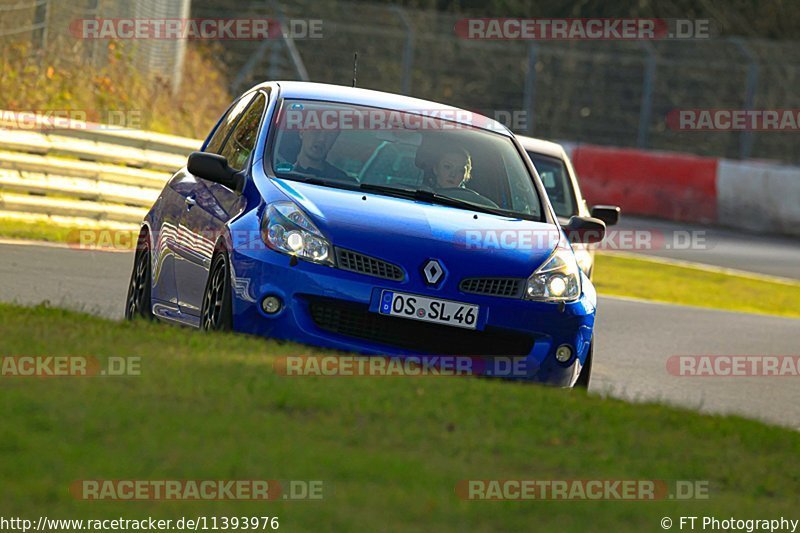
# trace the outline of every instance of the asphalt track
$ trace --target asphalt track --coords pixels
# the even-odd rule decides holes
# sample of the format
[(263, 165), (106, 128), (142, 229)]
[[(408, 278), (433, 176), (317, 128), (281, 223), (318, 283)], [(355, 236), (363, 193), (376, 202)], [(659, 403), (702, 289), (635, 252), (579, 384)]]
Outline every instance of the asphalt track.
[[(800, 320), (719, 311), (614, 298), (600, 297), (592, 391), (638, 401), (661, 401), (707, 412), (739, 414), (800, 430), (800, 377), (678, 377), (667, 372), (667, 360), (674, 355), (800, 355)], [(114, 319), (121, 319), (133, 254), (78, 250), (53, 246), (0, 244), (0, 300), (30, 305), (48, 301), (50, 305), (75, 309)]]
[(708, 265), (800, 280), (800, 239), (774, 235), (752, 234), (736, 230), (628, 216), (623, 213), (619, 224), (608, 229), (612, 231), (632, 232), (651, 232), (650, 238), (640, 239), (641, 247), (625, 245), (635, 241), (635, 235), (612, 240), (605, 245), (610, 249), (669, 259), (701, 263)]

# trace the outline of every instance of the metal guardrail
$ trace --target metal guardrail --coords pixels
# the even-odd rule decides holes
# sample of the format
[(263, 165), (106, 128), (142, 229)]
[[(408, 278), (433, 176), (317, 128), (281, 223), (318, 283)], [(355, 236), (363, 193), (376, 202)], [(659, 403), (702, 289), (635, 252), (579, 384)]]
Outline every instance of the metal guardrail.
[(45, 132), (50, 131), (53, 135), (122, 146), (170, 154), (184, 155), (200, 147), (203, 141), (171, 135), (99, 124), (72, 119), (68, 119), (70, 127), (62, 129), (53, 128), (59, 124), (59, 119), (38, 114), (22, 113), (12, 111), (0, 110), (0, 129), (35, 132)]
[(60, 225), (74, 223), (82, 226), (94, 222), (98, 226), (137, 225), (172, 174), (185, 164), (187, 155), (200, 147), (203, 141), (145, 131), (114, 129), (93, 123), (71, 122), (69, 129), (52, 129), (52, 124), (46, 117), (38, 116), (20, 128), (18, 123), (8, 120), (11, 113), (0, 110), (0, 217), (19, 219), (28, 214), (36, 220), (44, 219)]

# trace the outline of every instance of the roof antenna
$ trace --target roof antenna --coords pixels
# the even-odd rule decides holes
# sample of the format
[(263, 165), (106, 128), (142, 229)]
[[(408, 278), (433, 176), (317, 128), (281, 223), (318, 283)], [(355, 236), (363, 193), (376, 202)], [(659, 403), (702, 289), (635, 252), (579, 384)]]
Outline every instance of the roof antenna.
[(357, 67), (358, 55), (357, 50), (354, 54), (353, 76), (352, 83), (352, 87), (354, 88), (356, 87), (357, 79)]

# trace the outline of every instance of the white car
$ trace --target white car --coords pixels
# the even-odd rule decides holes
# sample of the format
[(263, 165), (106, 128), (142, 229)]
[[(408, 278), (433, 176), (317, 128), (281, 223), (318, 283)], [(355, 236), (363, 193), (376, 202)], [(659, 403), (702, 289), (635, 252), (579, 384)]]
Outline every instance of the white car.
[[(577, 177), (567, 153), (559, 143), (518, 135), (517, 137), (533, 163), (545, 187), (560, 224), (566, 225), (572, 216), (589, 216), (602, 220), (608, 226), (617, 224), (620, 214), (620, 208), (616, 206), (594, 206), (590, 210), (582, 195)], [(592, 277), (594, 261), (594, 252), (589, 244), (572, 243), (580, 267), (588, 277)]]

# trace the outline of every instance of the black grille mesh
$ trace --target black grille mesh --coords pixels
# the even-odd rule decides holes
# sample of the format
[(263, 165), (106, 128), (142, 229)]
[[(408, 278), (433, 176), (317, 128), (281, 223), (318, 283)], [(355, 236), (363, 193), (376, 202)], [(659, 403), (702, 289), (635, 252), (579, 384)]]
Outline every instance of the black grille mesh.
[(346, 336), (363, 339), (373, 342), (425, 354), (446, 355), (489, 355), (519, 356), (529, 354), (536, 339), (525, 334), (503, 329), (488, 327), (483, 331), (472, 330), (383, 315), (369, 311), (367, 306), (327, 299), (315, 298), (310, 301), (310, 311), (312, 319), (320, 329)]
[(467, 278), (461, 281), (460, 288), (461, 292), (514, 298), (521, 298), (525, 280), (517, 278)]
[(381, 278), (399, 281), (404, 277), (403, 270), (398, 266), (391, 263), (349, 250), (336, 248), (337, 260), (337, 266), (341, 269)]

